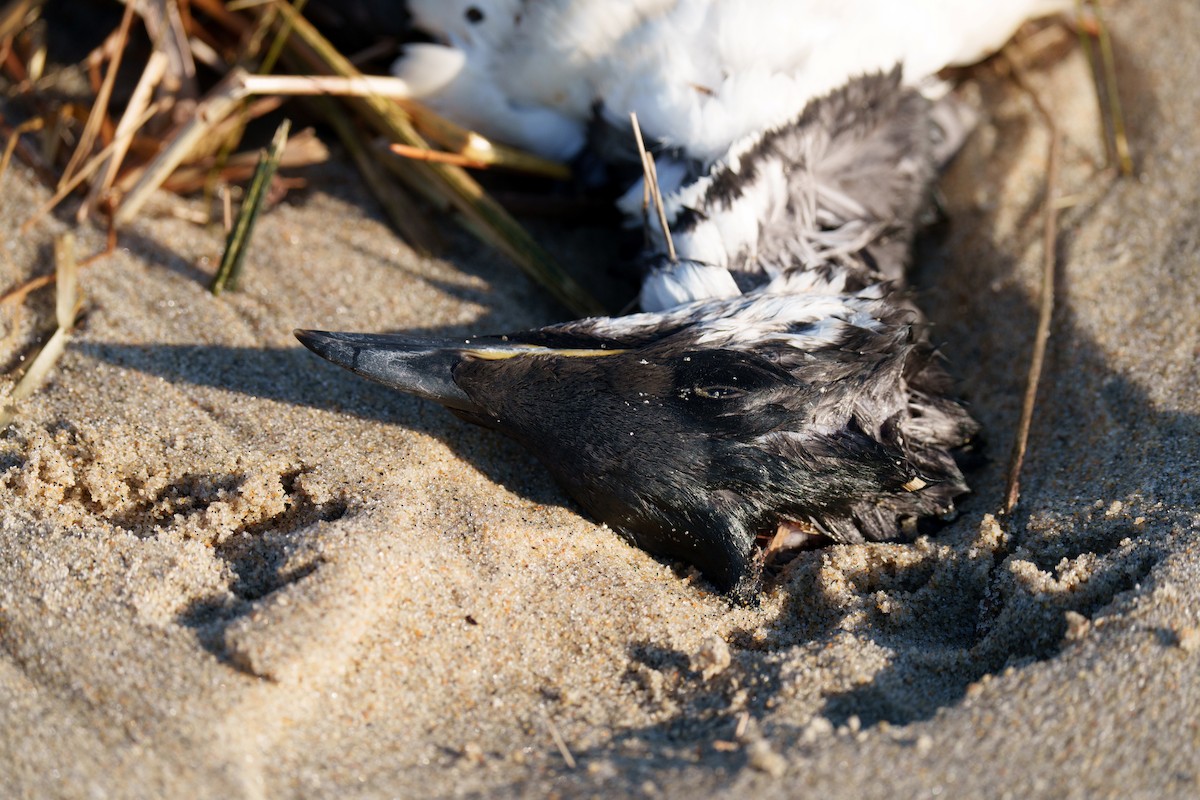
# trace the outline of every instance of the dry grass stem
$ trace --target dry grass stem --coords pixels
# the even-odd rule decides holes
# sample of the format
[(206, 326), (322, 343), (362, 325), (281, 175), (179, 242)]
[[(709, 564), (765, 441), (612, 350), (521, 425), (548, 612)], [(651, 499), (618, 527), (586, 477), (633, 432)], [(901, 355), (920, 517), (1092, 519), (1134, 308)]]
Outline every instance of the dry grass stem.
[(0, 305), (11, 303), (20, 305), (30, 293), (55, 282), (57, 276), (53, 273), (36, 277), (11, 289), (0, 296)]
[[(1097, 3), (1076, 0), (1077, 35), (1092, 74), (1105, 137), (1105, 151), (1111, 163), (1115, 160), (1120, 174), (1128, 176), (1133, 174), (1133, 163), (1125, 126), (1123, 110), (1117, 85), (1115, 63), (1111, 40)], [(1107, 138), (1111, 125), (1112, 139)], [(1100, 51), (1093, 45), (1094, 38)]]
[(168, 58), (168, 82), (176, 99), (193, 99), (197, 96), (196, 79), (196, 67), (189, 38), (186, 31), (178, 0), (144, 0), (139, 3), (133, 3), (157, 52), (163, 52)]
[(113, 153), (103, 164), (99, 178), (91, 184), (87, 197), (77, 213), (77, 221), (81, 222), (89, 216), (112, 185), (123, 162), (135, 135), (141, 126), (140, 122), (151, 100), (152, 94), (161, 81), (168, 67), (169, 57), (161, 51), (156, 50), (151, 54), (115, 131)]
[(547, 716), (546, 721), (549, 732), (556, 747), (559, 751), (568, 769), (576, 769), (577, 763), (569, 749), (556, 724)]
[(28, 120), (15, 127), (8, 136), (3, 155), (0, 159), (0, 184), (3, 180), (12, 157), (18, 146), (22, 134), (42, 129), (44, 125), (44, 119), (39, 117)]
[(649, 218), (649, 211), (652, 198), (652, 193), (650, 177), (646, 164), (648, 156), (635, 111), (630, 113), (630, 117), (633, 128), (635, 141), (638, 148), (640, 161), (643, 172), (643, 186), (641, 210), (643, 226), (647, 244), (649, 243), (649, 233), (650, 229)]
[(61, 176), (59, 184), (60, 189), (71, 181), (76, 172), (90, 155), (102, 125), (107, 116), (107, 112), (112, 92), (126, 46), (134, 12), (135, 3), (129, 3), (126, 7), (120, 26), (114, 35), (115, 47), (109, 66), (94, 102), (78, 144)]
[(247, 76), (244, 81), (248, 91), (255, 94), (294, 95), (322, 95), (367, 97), (371, 96), (386, 97), (409, 97), (407, 84), (396, 78), (385, 76), (360, 75), (354, 76), (308, 75), (272, 75), (256, 74)]
[(390, 150), (401, 157), (416, 160), (448, 164), (465, 168), (484, 169), (490, 167), (486, 162), (469, 159), (460, 154), (415, 147), (408, 145), (394, 143), (390, 145)]
[(72, 329), (76, 314), (78, 294), (78, 264), (75, 251), (75, 243), (73, 234), (67, 233), (56, 237), (54, 244), (57, 283), (56, 300), (56, 322), (59, 329)]
[[(28, 143), (20, 139), (20, 128), (24, 127), (25, 123), (16, 127), (12, 127), (5, 122), (0, 114), (0, 132), (7, 138), (6, 147), (12, 145), (13, 155), (18, 157), (26, 166), (32, 169), (44, 186), (51, 187), (58, 183), (58, 177), (50, 169), (41, 154)], [(37, 127), (31, 127), (25, 132), (39, 130), (47, 124), (43, 117), (25, 121)]]
[(1027, 452), (1029, 437), (1036, 408), (1037, 396), (1051, 330), (1055, 300), (1056, 252), (1058, 209), (1055, 200), (1058, 188), (1061, 144), (1061, 136), (1053, 117), (1040, 96), (1029, 83), (1018, 63), (1010, 59), (1013, 74), (1018, 84), (1031, 98), (1049, 134), (1043, 215), (1043, 257), (1038, 320), (1019, 420), (1006, 475), (1006, 488), (1001, 514), (1010, 515), (1018, 503), (1020, 495), (1020, 475)]
[(1117, 85), (1115, 59), (1110, 35), (1101, 15), (1099, 5), (1094, 3), (1093, 12), (1096, 16), (1101, 59), (1104, 70), (1109, 112), (1112, 118), (1114, 141), (1120, 174), (1128, 177), (1133, 174), (1133, 163), (1125, 125), (1123, 110)]
[(226, 73), (230, 66), (220, 53), (207, 42), (198, 38), (194, 38), (189, 41), (193, 58), (198, 62), (218, 73)]
[(633, 130), (642, 162), (646, 189), (643, 196), (645, 201), (647, 190), (653, 203), (666, 245), (669, 260), (674, 263), (678, 260), (667, 218), (664, 203), (658, 181), (654, 159), (645, 146), (636, 113), (630, 113)]
[(44, 382), (55, 364), (64, 351), (79, 308), (77, 276), (78, 265), (75, 258), (73, 234), (65, 233), (55, 239), (56, 272), (59, 292), (56, 297), (56, 316), (57, 328), (52, 336), (32, 360), (28, 368), (14, 388), (6, 403), (0, 410), (0, 429), (6, 428), (14, 418), (17, 405), (38, 389)]
[(29, 84), (33, 85), (40, 81), (44, 74), (47, 57), (47, 48), (45, 36), (46, 32), (44, 21), (37, 20), (27, 29), (27, 33), (32, 39), (32, 50), (28, 58), (26, 67)]

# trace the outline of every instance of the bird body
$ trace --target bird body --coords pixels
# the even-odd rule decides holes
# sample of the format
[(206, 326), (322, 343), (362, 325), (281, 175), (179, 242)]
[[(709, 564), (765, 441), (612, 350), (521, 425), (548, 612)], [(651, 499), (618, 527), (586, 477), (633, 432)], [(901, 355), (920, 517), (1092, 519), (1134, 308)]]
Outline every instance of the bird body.
[[(588, 123), (597, 107), (606, 123), (627, 131), (629, 113), (636, 112), (647, 138), (704, 163), (720, 158), (741, 138), (788, 122), (811, 100), (841, 86), (853, 77), (903, 64), (908, 85), (923, 85), (942, 68), (975, 62), (1001, 46), (1024, 20), (1065, 10), (1070, 0), (999, 0), (982, 4), (963, 0), (838, 0), (603, 0), (409, 0), (414, 23), (465, 57), (460, 72), (436, 91), (414, 92), (451, 117), (490, 135), (549, 157), (568, 158), (582, 148)], [(403, 56), (393, 68), (398, 76), (420, 83), (424, 59)], [(550, 113), (555, 124), (536, 124)]]

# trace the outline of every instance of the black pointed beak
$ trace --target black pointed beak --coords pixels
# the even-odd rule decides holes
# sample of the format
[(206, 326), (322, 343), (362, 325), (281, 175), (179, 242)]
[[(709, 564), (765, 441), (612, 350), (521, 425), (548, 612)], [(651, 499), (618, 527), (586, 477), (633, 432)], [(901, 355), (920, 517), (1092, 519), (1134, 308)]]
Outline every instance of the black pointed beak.
[(361, 376), (419, 397), (435, 401), (450, 408), (476, 414), (481, 410), (454, 381), (454, 368), (470, 355), (478, 353), (481, 349), (461, 340), (429, 339), (389, 334), (363, 334), (296, 329), (293, 334), (306, 347), (318, 355)]

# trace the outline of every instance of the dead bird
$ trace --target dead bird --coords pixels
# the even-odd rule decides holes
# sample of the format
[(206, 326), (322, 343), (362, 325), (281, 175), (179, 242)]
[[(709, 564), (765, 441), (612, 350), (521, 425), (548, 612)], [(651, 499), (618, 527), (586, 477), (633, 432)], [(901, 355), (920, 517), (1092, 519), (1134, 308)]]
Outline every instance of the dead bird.
[(743, 141), (683, 191), (689, 203), (674, 210), (681, 247), (674, 261), (652, 246), (646, 284), (672, 284), (671, 291), (642, 288), (659, 310), (616, 317), (592, 318), (499, 336), (436, 341), (403, 336), (298, 330), (297, 338), (317, 354), (363, 376), (441, 404), (469, 422), (496, 429), (530, 449), (585, 510), (648, 552), (692, 563), (719, 589), (743, 600), (755, 596), (762, 578), (756, 538), (790, 526), (845, 543), (912, 536), (920, 519), (948, 515), (967, 486), (953, 456), (978, 430), (965, 410), (947, 395), (949, 381), (928, 341), (922, 317), (903, 292), (903, 275), (913, 232), (939, 159), (930, 103), (892, 74), (865, 76), (812, 103), (794, 121)]

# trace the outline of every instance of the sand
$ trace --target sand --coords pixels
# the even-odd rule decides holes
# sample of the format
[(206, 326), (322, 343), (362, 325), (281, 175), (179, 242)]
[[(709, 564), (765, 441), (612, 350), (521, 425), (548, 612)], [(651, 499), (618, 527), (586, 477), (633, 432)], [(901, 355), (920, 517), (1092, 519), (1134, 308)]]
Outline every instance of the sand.
[[(996, 521), (1035, 320), (1046, 134), (1026, 97), (985, 69), (975, 83), (985, 119), (941, 188), (950, 220), (940, 240), (923, 248), (915, 280), (947, 357), (988, 436), (990, 462), (970, 476), (976, 492), (945, 531), (916, 543), (835, 547), (803, 554), (756, 608), (732, 607), (688, 570), (647, 557), (579, 513), (528, 454), (493, 434), (320, 362), (292, 340), (290, 329), (415, 330), (456, 335), (514, 329), (561, 319), (561, 312), (507, 263), (454, 232), (446, 259), (419, 258), (391, 232), (349, 168), (335, 164), (261, 219), (240, 291), (213, 298), (206, 289), (223, 237), (171, 215), (181, 201), (163, 195), (82, 278), (86, 316), (49, 382), (0, 439), (0, 795), (7, 797), (351, 797), (464, 796), (1193, 797), (1200, 793), (1200, 539), (1196, 466), (1200, 440), (1200, 94), (1200, 7), (1190, 0), (1122, 4), (1110, 11), (1138, 172), (1126, 181), (1097, 173), (1101, 149), (1088, 73), (1078, 53), (1035, 75), (1068, 136), (1061, 193), (1079, 196), (1061, 219), (1059, 305), (1018, 513)], [(47, 194), (18, 166), (4, 178), (0, 286), (50, 269), (50, 239), (67, 224), (51, 217), (23, 238), (15, 229)], [(1, 312), (0, 362), (7, 370), (54, 324), (51, 294)], [(563, 261), (603, 261), (602, 235), (536, 228)], [(80, 250), (99, 249), (102, 236), (83, 230)]]

